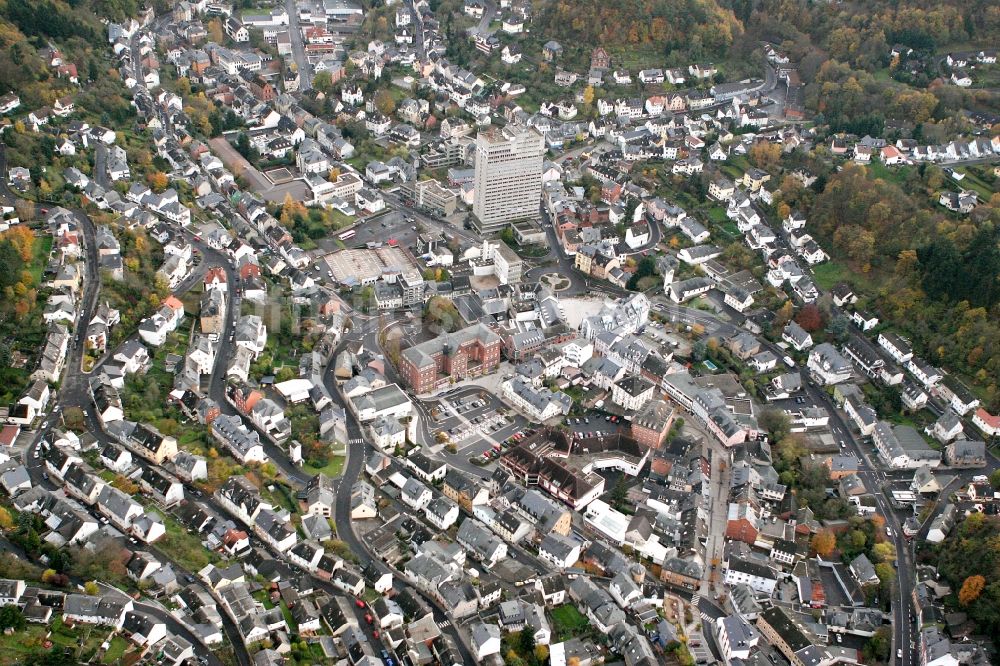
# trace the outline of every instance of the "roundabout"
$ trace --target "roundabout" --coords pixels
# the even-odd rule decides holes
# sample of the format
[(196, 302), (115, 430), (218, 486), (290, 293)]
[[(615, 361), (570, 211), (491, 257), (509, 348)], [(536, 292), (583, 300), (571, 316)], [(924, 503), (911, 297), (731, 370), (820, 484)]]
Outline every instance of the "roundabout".
[(548, 272), (543, 274), (538, 277), (539, 283), (544, 285), (551, 289), (554, 293), (562, 292), (570, 288), (572, 284), (571, 280), (557, 272)]

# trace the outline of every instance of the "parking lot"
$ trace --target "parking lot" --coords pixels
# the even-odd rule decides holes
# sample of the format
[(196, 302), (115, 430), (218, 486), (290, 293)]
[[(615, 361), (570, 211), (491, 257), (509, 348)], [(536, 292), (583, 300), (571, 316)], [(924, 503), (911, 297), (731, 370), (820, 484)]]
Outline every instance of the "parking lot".
[(394, 210), (386, 214), (360, 223), (355, 227), (356, 235), (347, 242), (348, 247), (363, 247), (370, 243), (386, 243), (391, 239), (396, 241), (400, 246), (409, 248), (415, 246), (417, 234), (415, 222), (406, 220), (410, 216), (400, 211)]
[(439, 404), (438, 419), (433, 428), (446, 434), (450, 443), (455, 445), (459, 454), (472, 458), (493, 450), (495, 444), (500, 444), (516, 433), (530, 427), (528, 421), (522, 416), (506, 408), (499, 399), (485, 391), (476, 391), (467, 389), (442, 398)]
[(625, 425), (624, 419), (615, 415), (609, 415), (591, 411), (579, 417), (570, 417), (566, 419), (566, 426), (580, 437), (596, 437), (614, 434)]

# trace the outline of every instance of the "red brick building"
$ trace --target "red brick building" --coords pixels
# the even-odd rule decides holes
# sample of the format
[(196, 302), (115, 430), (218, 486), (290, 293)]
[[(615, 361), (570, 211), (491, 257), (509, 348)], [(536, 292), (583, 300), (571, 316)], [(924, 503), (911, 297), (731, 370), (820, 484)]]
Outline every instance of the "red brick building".
[(744, 542), (750, 545), (754, 544), (759, 531), (757, 513), (753, 506), (745, 502), (739, 503), (730, 503), (725, 538)]
[(264, 397), (261, 392), (247, 385), (241, 385), (239, 386), (230, 386), (228, 390), (229, 397), (238, 411), (244, 414), (249, 414), (258, 401)]
[(591, 68), (609, 69), (611, 58), (607, 51), (602, 47), (597, 47), (592, 51), (591, 62)]
[(427, 392), (447, 382), (453, 378), (457, 380), (484, 375), (496, 370), (500, 362), (501, 337), (484, 324), (477, 324), (465, 329), (439, 337), (409, 348), (402, 352), (400, 364), (400, 373), (408, 385), (417, 393)]
[(663, 443), (674, 421), (675, 411), (671, 404), (662, 400), (651, 400), (645, 404), (632, 421), (631, 430), (632, 437), (643, 446), (650, 448), (659, 448)]

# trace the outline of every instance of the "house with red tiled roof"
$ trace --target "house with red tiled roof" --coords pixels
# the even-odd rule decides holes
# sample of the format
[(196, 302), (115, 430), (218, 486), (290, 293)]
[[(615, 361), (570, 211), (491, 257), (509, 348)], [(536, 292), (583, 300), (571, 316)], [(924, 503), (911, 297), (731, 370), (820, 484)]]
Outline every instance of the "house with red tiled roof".
[(880, 152), (880, 156), (883, 162), (887, 165), (895, 165), (903, 163), (905, 159), (901, 151), (896, 147), (892, 145), (888, 145), (881, 148)]
[(992, 415), (983, 408), (979, 408), (974, 414), (972, 420), (973, 424), (981, 431), (988, 436), (995, 436), (1000, 434), (1000, 415)]
[(4, 426), (0, 432), (0, 446), (9, 447), (13, 445), (21, 431), (21, 426), (16, 424), (9, 424)]
[(225, 271), (222, 267), (211, 267), (206, 273), (204, 279), (204, 287), (206, 291), (214, 289), (226, 293), (228, 290), (227, 277)]

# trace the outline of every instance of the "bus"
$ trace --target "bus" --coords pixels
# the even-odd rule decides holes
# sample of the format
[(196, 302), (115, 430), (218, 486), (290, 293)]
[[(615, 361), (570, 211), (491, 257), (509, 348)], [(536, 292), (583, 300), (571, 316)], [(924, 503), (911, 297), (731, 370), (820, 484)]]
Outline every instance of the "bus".
[(342, 241), (348, 240), (356, 235), (356, 230), (352, 229), (338, 235), (338, 239)]

